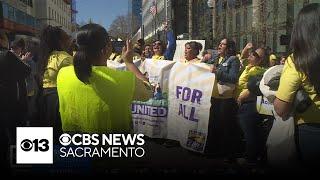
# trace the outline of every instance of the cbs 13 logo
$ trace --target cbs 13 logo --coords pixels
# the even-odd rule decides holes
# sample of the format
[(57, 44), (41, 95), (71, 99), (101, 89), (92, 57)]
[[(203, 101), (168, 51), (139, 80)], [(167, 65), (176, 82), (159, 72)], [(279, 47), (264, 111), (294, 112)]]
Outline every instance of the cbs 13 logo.
[(28, 152), (33, 150), (35, 152), (42, 151), (40, 152), (45, 152), (49, 150), (49, 140), (45, 139), (36, 139), (32, 140), (28, 139), (23, 139), (20, 145), (20, 146), (22, 150)]

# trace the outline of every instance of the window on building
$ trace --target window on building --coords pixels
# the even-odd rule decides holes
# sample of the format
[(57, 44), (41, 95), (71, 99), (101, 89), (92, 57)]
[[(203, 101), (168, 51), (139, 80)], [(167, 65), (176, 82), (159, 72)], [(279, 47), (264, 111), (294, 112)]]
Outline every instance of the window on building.
[(3, 16), (6, 18), (8, 18), (9, 14), (8, 16), (8, 5), (5, 3), (2, 4), (3, 12)]
[(10, 6), (8, 6), (8, 19), (13, 20), (15, 20), (15, 15), (14, 8)]
[(23, 12), (17, 9), (14, 9), (15, 13), (15, 21), (21, 24), (25, 24), (25, 17)]
[(26, 5), (32, 7), (33, 7), (33, 0), (19, 0), (22, 2)]

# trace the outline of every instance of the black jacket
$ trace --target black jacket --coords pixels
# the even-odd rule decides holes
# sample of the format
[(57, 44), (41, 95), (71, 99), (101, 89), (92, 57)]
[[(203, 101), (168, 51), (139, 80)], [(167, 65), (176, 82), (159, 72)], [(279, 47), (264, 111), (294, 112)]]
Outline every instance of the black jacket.
[[(0, 117), (4, 111), (5, 112), (14, 115), (11, 117), (9, 117), (9, 120), (18, 118), (15, 114), (22, 114), (26, 112), (27, 108), (27, 102), (25, 78), (30, 74), (31, 70), (29, 66), (24, 63), (15, 55), (10, 51), (4, 48), (0, 48), (0, 100), (1, 98), (0, 105)], [(21, 118), (17, 119), (21, 120)]]

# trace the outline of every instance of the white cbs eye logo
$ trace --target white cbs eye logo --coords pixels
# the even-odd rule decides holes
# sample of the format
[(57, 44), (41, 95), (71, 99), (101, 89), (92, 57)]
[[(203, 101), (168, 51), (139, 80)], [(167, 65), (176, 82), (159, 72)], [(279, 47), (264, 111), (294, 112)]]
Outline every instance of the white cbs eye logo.
[(33, 147), (33, 142), (32, 141), (28, 139), (24, 139), (21, 143), (20, 146), (23, 151), (30, 151)]
[(33, 151), (37, 152), (39, 151), (44, 152), (48, 151), (50, 147), (49, 146), (49, 141), (46, 139), (35, 139), (32, 141), (29, 139), (25, 139), (21, 141), (20, 146), (22, 150), (27, 152), (33, 150), (31, 149), (35, 149)]
[(66, 134), (62, 134), (59, 139), (60, 143), (64, 146), (67, 146), (71, 144), (71, 136), (70, 135), (65, 133)]

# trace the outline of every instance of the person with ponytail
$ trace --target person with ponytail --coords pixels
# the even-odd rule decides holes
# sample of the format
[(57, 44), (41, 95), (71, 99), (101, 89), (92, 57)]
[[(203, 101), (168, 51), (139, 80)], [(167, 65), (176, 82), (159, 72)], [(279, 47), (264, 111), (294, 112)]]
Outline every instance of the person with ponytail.
[(54, 136), (58, 136), (62, 132), (58, 104), (57, 84), (56, 82), (58, 73), (62, 67), (68, 66), (72, 64), (73, 59), (71, 55), (66, 52), (66, 51), (70, 45), (70, 36), (66, 34), (67, 33), (58, 27), (54, 27), (49, 25), (42, 30), (40, 37), (40, 54), (38, 63), (39, 67), (40, 78), (40, 87), (42, 87), (41, 94), (41, 102), (39, 103), (40, 107), (40, 113), (39, 122), (35, 125), (46, 126), (50, 126), (54, 128)]
[(107, 67), (105, 57), (109, 57), (112, 52), (112, 46), (107, 31), (101, 26), (97, 24), (88, 24), (81, 27), (76, 38), (77, 44), (79, 48), (74, 57), (74, 66), (62, 68), (58, 75), (57, 83), (59, 98), (60, 111), (62, 122), (62, 127), (64, 132), (98, 133), (123, 132), (129, 132), (131, 125), (131, 104), (133, 100), (140, 100), (145, 101), (152, 97), (152, 91), (146, 82), (147, 78), (141, 73), (133, 63), (133, 51), (131, 46), (131, 42), (127, 41), (122, 53), (122, 57), (129, 71), (118, 71)]
[[(312, 168), (316, 168), (320, 159), (320, 80), (319, 82), (320, 74), (320, 3), (314, 3), (304, 6), (299, 13), (295, 22), (291, 36), (291, 47), (294, 53), (288, 57), (285, 63), (283, 71), (281, 76), (280, 83), (274, 102), (274, 109), (278, 115), (285, 119), (292, 112), (293, 112), (298, 131), (296, 131), (297, 135), (298, 148), (302, 160), (305, 165), (312, 165)], [(297, 96), (296, 95), (299, 90), (303, 90), (312, 101), (303, 112), (296, 108)]]

